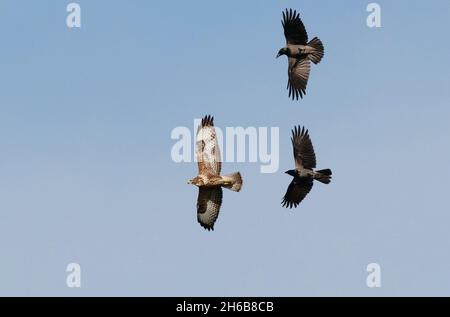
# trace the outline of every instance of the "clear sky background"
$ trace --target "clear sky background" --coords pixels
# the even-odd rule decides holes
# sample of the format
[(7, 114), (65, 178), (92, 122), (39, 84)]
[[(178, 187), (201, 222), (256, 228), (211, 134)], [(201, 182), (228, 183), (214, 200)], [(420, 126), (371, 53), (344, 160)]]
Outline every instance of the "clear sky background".
[[(368, 1), (264, 1), (78, 1), (82, 9), (82, 29), (68, 29), (65, 23), (67, 1), (0, 1), (0, 295), (53, 295), (222, 296), (245, 295), (289, 296), (344, 295), (376, 296), (385, 295), (450, 295), (450, 210), (448, 201), (450, 182), (450, 39), (450, 1), (378, 1), (382, 10), (382, 28), (368, 28), (366, 22)], [(196, 221), (197, 188), (185, 183), (198, 172), (195, 163), (175, 164), (170, 157), (172, 129), (178, 126), (193, 128), (193, 119), (212, 113), (218, 126), (280, 126), (280, 172), (262, 175), (256, 163), (224, 163), (223, 172), (241, 171), (245, 182), (241, 193), (224, 192), (224, 202), (214, 233), (203, 230)], [(318, 35), (327, 49), (322, 63), (313, 67), (305, 99), (294, 103), (286, 96), (287, 60), (274, 58), (284, 41), (280, 20), (282, 10), (288, 6), (299, 10), (311, 38)], [(291, 178), (282, 172), (293, 167), (290, 129), (298, 123), (309, 127), (320, 168), (331, 168), (335, 174), (331, 185), (316, 184), (311, 193), (294, 212), (281, 208), (280, 203)], [(77, 261), (82, 268), (82, 288), (73, 290), (66, 286), (66, 264)], [(370, 290), (366, 285), (366, 266), (373, 261), (382, 265), (382, 288)]]

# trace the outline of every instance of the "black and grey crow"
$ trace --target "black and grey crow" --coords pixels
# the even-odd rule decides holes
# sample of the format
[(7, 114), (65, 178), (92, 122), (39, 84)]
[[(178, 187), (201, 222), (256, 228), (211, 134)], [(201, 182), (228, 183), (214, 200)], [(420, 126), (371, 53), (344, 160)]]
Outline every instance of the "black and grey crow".
[(290, 9), (283, 12), (283, 18), (282, 23), (286, 40), (286, 46), (280, 49), (276, 57), (283, 55), (288, 56), (288, 83), (287, 88), (289, 91), (289, 95), (293, 100), (301, 98), (306, 94), (306, 88), (310, 72), (310, 61), (316, 64), (320, 62), (324, 55), (324, 47), (320, 39), (315, 37), (310, 41), (308, 43), (308, 35), (304, 25), (298, 13), (294, 10)]
[(298, 205), (312, 189), (314, 179), (325, 184), (330, 184), (332, 172), (328, 169), (313, 171), (316, 166), (316, 159), (313, 146), (307, 130), (298, 126), (293, 129), (291, 141), (292, 141), (295, 164), (295, 169), (284, 172), (294, 177), (293, 178), (282, 201), (282, 206), (288, 208), (297, 207)]

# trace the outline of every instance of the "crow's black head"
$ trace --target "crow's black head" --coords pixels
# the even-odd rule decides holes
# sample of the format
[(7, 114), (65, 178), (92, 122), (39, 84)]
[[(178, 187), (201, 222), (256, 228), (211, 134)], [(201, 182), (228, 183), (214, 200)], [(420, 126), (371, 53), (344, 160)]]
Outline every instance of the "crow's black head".
[(297, 174), (296, 170), (289, 170), (285, 172), (285, 173), (294, 177), (298, 176), (297, 175)]
[(287, 47), (283, 47), (285, 48), (281, 48), (278, 53), (276, 57), (277, 58), (281, 56), (282, 55), (286, 55), (288, 54), (288, 50)]

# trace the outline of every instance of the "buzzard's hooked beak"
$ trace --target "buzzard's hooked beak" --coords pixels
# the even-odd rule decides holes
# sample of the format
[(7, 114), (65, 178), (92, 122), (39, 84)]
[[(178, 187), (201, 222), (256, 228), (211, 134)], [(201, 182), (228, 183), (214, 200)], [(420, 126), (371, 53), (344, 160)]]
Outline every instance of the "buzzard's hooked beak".
[(188, 184), (192, 184), (192, 180), (188, 180), (187, 183)]

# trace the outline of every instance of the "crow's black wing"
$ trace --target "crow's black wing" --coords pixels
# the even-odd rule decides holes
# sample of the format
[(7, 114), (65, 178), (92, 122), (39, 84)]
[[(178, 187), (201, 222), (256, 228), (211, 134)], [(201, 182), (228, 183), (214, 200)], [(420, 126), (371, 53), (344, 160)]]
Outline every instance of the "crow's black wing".
[(282, 201), (282, 206), (288, 208), (297, 207), (300, 203), (307, 195), (311, 190), (313, 186), (313, 178), (294, 178), (290, 184), (284, 197)]
[(306, 45), (308, 41), (308, 35), (304, 25), (300, 18), (299, 14), (294, 10), (290, 9), (286, 9), (283, 13), (283, 18), (282, 23), (287, 44), (300, 45)]

